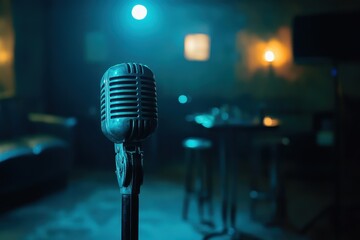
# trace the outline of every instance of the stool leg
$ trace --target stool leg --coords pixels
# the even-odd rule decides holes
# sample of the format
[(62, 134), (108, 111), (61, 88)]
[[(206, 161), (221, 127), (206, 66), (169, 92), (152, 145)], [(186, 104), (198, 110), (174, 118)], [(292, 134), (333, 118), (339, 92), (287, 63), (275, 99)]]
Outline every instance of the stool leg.
[(213, 206), (213, 170), (212, 161), (210, 160), (208, 160), (206, 164), (206, 177), (207, 191), (207, 195), (209, 211), (209, 217), (212, 218), (213, 216), (214, 211)]
[(183, 204), (183, 209), (182, 216), (184, 220), (187, 220), (188, 216), (188, 215), (190, 196), (193, 190), (192, 188), (193, 178), (193, 164), (191, 156), (192, 155), (190, 150), (187, 149), (185, 152), (185, 159), (187, 163), (186, 169), (185, 184), (185, 192)]
[(198, 211), (200, 222), (203, 222), (204, 220), (204, 194), (205, 190), (204, 177), (204, 167), (202, 164), (202, 160), (200, 157), (200, 151), (196, 151), (195, 155), (196, 169), (196, 178), (197, 182), (196, 183), (197, 189), (196, 193), (197, 195)]
[[(200, 223), (212, 226), (213, 225), (211, 221), (207, 221), (207, 216), (213, 216), (212, 197), (212, 168), (211, 164), (202, 157), (202, 151), (200, 150), (186, 149), (185, 155), (186, 157), (185, 189), (185, 193), (184, 197), (182, 216), (184, 220), (188, 220), (189, 207), (192, 197), (195, 197), (197, 206), (198, 214), (199, 219)], [(204, 213), (208, 213), (206, 217)]]
[(285, 195), (285, 191), (281, 177), (279, 162), (281, 160), (279, 159), (278, 146), (275, 144), (271, 146), (271, 157), (270, 174), (269, 172), (270, 178), (270, 184), (272, 200), (273, 209), (273, 213), (272, 220), (274, 224), (282, 224), (286, 221), (287, 213), (287, 209)]
[(203, 210), (202, 214), (204, 214), (202, 217), (202, 223), (210, 227), (214, 226), (212, 219), (213, 215), (212, 190), (212, 183), (213, 185), (212, 178), (212, 163), (208, 160), (206, 160), (206, 156), (205, 155), (203, 159), (201, 159), (202, 163), (201, 162), (202, 170), (202, 178), (203, 182), (202, 197), (202, 206)]
[(258, 181), (261, 176), (261, 161), (262, 156), (261, 152), (262, 148), (258, 145), (253, 145), (252, 148), (251, 164), (251, 168), (250, 189), (250, 218), (254, 220), (256, 219), (256, 209), (258, 201), (260, 196), (258, 195), (262, 195), (260, 192), (259, 185)]

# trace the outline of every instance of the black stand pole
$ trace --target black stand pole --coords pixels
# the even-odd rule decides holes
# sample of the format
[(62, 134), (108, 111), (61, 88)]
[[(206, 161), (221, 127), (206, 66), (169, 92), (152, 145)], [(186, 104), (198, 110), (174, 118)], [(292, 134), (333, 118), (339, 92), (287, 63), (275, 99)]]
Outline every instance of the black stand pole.
[(122, 196), (122, 234), (121, 232), (122, 239), (138, 239), (138, 227), (139, 205), (139, 199), (138, 195), (124, 194)]
[(116, 158), (116, 173), (120, 189), (122, 196), (122, 223), (121, 240), (138, 240), (139, 212), (139, 199), (140, 187), (142, 183), (143, 179), (143, 174), (142, 157), (143, 155), (140, 144), (125, 144), (115, 144)]

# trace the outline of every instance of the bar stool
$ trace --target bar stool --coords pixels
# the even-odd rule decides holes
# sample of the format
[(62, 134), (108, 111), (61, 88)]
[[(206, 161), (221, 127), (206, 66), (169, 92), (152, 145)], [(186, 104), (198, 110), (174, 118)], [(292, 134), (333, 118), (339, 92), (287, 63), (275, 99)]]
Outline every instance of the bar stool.
[[(210, 220), (213, 215), (213, 208), (212, 199), (213, 191), (212, 186), (213, 182), (212, 167), (212, 160), (205, 155), (212, 147), (212, 143), (209, 139), (191, 137), (183, 140), (182, 144), (185, 149), (185, 155), (187, 163), (185, 178), (185, 194), (183, 204), (182, 218), (187, 221), (190, 201), (193, 197), (197, 204), (199, 219), (201, 224), (207, 225), (212, 227), (213, 225), (212, 221)], [(206, 206), (208, 219), (205, 216), (205, 208)]]
[[(257, 206), (260, 201), (266, 201), (270, 203), (271, 207), (271, 217), (267, 224), (268, 226), (283, 225), (287, 222), (287, 208), (284, 183), (282, 177), (282, 173), (280, 169), (280, 162), (282, 159), (280, 148), (287, 146), (289, 142), (288, 138), (274, 136), (276, 137), (262, 138), (256, 139), (254, 142), (254, 151), (252, 161), (252, 173), (250, 183), (250, 190), (249, 194), (250, 198), (250, 217), (256, 221), (257, 215)], [(269, 159), (268, 170), (266, 181), (268, 188), (264, 190), (261, 189), (259, 182), (262, 175), (262, 171), (264, 168), (263, 156), (264, 150), (267, 150), (267, 155)]]

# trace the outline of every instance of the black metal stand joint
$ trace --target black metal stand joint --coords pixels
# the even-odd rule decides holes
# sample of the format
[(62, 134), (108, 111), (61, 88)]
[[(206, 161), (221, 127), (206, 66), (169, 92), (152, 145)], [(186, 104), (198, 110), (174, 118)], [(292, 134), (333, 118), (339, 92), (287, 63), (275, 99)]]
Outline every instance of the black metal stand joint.
[(122, 196), (122, 233), (121, 231), (122, 240), (138, 240), (139, 207), (139, 200), (140, 188), (142, 184), (143, 180), (143, 152), (139, 143), (130, 144), (124, 143), (119, 144), (115, 144), (115, 148), (116, 156), (115, 160), (116, 162), (116, 172), (117, 178)]

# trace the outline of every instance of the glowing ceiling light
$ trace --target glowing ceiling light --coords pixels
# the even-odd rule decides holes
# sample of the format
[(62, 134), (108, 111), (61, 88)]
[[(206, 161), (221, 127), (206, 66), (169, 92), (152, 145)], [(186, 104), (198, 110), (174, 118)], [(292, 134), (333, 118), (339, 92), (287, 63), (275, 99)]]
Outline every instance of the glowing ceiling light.
[(133, 18), (137, 20), (141, 20), (145, 18), (147, 14), (147, 10), (145, 6), (141, 5), (135, 5), (132, 9), (132, 14)]

